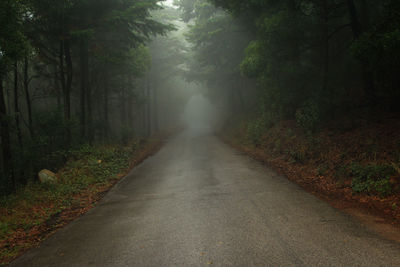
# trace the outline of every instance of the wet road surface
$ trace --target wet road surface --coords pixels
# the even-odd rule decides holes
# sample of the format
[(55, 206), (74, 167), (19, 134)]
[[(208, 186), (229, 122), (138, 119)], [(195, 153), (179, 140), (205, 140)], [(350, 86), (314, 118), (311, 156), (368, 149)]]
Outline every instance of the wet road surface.
[(400, 266), (400, 244), (385, 240), (363, 226), (348, 215), (341, 213), (259, 163), (225, 145), (212, 135), (186, 132), (169, 141), (160, 152), (136, 168), (109, 193), (96, 208), (58, 232), (43, 243), (40, 248), (32, 250), (14, 262), (11, 266)]

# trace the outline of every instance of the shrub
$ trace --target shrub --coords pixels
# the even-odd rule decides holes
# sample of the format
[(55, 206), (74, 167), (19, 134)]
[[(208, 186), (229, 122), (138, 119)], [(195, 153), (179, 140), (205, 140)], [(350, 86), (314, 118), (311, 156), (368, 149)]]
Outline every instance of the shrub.
[(301, 149), (293, 150), (289, 149), (291, 150), (287, 150), (286, 152), (290, 158), (292, 163), (304, 163), (306, 159), (306, 154), (305, 150)]
[(307, 133), (311, 133), (315, 132), (320, 121), (320, 112), (318, 104), (314, 101), (310, 100), (310, 101), (305, 102), (302, 107), (298, 109), (295, 115), (296, 121), (299, 126)]
[(252, 145), (258, 146), (261, 144), (261, 140), (262, 136), (266, 130), (273, 126), (274, 123), (276, 119), (276, 116), (271, 112), (262, 112), (262, 115), (256, 119), (248, 123), (247, 129), (246, 138)]
[(390, 181), (390, 177), (396, 173), (392, 166), (386, 165), (369, 165), (365, 166), (357, 164), (350, 165), (350, 173), (353, 177), (352, 184), (352, 188), (354, 192), (361, 193), (363, 192), (371, 194), (375, 193), (382, 197), (387, 196), (393, 193), (393, 189), (392, 185)]
[(259, 146), (261, 142), (261, 138), (263, 133), (265, 129), (265, 125), (263, 120), (260, 118), (249, 123), (247, 127), (246, 139), (252, 144), (256, 146)]

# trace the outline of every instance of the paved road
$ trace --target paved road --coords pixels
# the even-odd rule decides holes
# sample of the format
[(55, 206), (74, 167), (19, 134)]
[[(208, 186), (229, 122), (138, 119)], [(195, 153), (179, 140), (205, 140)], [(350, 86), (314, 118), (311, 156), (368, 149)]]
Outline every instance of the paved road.
[(159, 153), (138, 167), (113, 189), (97, 207), (44, 242), (40, 248), (31, 251), (16, 261), (11, 266), (244, 266), (400, 266), (400, 245), (381, 238), (348, 216), (334, 209), (259, 163), (233, 150), (211, 135), (186, 132), (170, 141)]

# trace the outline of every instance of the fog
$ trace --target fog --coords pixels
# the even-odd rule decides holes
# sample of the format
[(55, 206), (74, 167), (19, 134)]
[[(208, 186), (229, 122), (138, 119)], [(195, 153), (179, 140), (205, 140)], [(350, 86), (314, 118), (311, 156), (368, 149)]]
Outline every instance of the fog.
[(183, 125), (191, 132), (206, 133), (211, 132), (215, 130), (220, 118), (216, 108), (212, 105), (210, 101), (201, 94), (196, 95), (192, 96), (186, 105), (182, 119)]
[[(252, 143), (258, 144), (265, 130), (281, 121), (291, 120), (306, 132), (315, 132), (327, 122), (336, 121), (355, 127), (355, 119), (344, 120), (340, 118), (366, 110), (375, 116), (374, 111), (394, 112), (399, 110), (398, 69), (400, 60), (397, 18), (399, 7), (378, 1), (361, 1), (365, 7), (355, 6), (362, 13), (369, 8), (370, 18), (365, 14), (357, 18), (347, 5), (338, 6), (334, 16), (328, 16), (328, 7), (315, 1), (249, 1), (184, 0), (148, 1), (70, 1), (65, 6), (61, 0), (48, 5), (43, 1), (10, 1), (0, 1), (0, 10), (11, 11), (1, 13), (0, 50), (0, 118), (4, 118), (0, 127), (0, 166), (14, 166), (4, 172), (7, 177), (19, 169), (18, 179), (4, 183), (8, 190), (10, 185), (27, 182), (24, 166), (33, 158), (39, 159), (87, 144), (127, 143), (134, 138), (144, 139), (183, 127), (198, 132), (214, 132), (239, 126)], [(46, 164), (46, 160), (39, 160), (30, 167), (32, 174)]]

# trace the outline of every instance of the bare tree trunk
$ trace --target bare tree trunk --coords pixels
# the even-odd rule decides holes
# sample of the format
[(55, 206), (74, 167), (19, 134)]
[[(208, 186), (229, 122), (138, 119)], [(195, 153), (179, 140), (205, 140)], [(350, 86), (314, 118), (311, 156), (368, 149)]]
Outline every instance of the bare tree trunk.
[(129, 91), (128, 99), (127, 104), (127, 119), (129, 128), (133, 129), (134, 128), (133, 121), (134, 121), (133, 114), (134, 98), (133, 89), (134, 91), (134, 86), (131, 75), (130, 77), (129, 75), (128, 82), (129, 86), (131, 87)]
[(329, 31), (329, 12), (327, 0), (323, 0), (322, 5), (322, 33), (324, 41), (324, 50), (323, 55), (324, 53), (323, 72), (323, 87), (322, 85), (323, 92), (327, 92), (326, 91), (328, 87), (329, 77), (330, 55)]
[(368, 29), (370, 26), (370, 12), (369, 7), (367, 1), (368, 0), (363, 0), (361, 1), (362, 7), (362, 15), (364, 27), (364, 29)]
[(109, 138), (109, 106), (108, 108), (109, 102), (108, 96), (109, 94), (109, 87), (108, 74), (106, 69), (104, 76), (104, 138), (107, 139)]
[(70, 97), (72, 84), (73, 72), (73, 67), (72, 62), (70, 45), (70, 41), (68, 39), (64, 41), (64, 50), (65, 54), (66, 70), (67, 78), (66, 83), (65, 94), (66, 114), (66, 118), (69, 122), (70, 121), (71, 117), (71, 106)]
[(92, 143), (94, 138), (93, 121), (93, 115), (92, 111), (93, 107), (92, 98), (91, 81), (90, 83), (88, 82), (87, 92), (86, 97), (87, 105), (86, 103), (87, 111), (87, 138), (90, 144), (91, 143)]
[(236, 100), (235, 102), (235, 90), (229, 90), (230, 107), (231, 109), (230, 111), (232, 115), (236, 116), (238, 112)]
[(60, 81), (63, 94), (63, 98), (64, 120), (67, 116), (66, 103), (66, 96), (65, 98), (66, 92), (66, 83), (64, 65), (64, 42), (62, 41), (60, 41), (59, 56), (59, 65)]
[(122, 127), (126, 127), (127, 125), (127, 114), (126, 103), (127, 105), (126, 96), (126, 89), (124, 88), (122, 88), (120, 98), (120, 118)]
[[(374, 80), (374, 74), (369, 65), (367, 62), (361, 62), (362, 68), (362, 73), (364, 85), (364, 91), (368, 102), (373, 105), (376, 104), (376, 100)], [(354, 0), (347, 0), (348, 9), (350, 14), (351, 26), (353, 33), (354, 38), (357, 39), (361, 36), (362, 32), (362, 27), (359, 20), (357, 10), (355, 5)]]
[(64, 93), (65, 101), (65, 121), (69, 124), (66, 128), (67, 137), (66, 144), (68, 146), (70, 146), (71, 142), (71, 131), (69, 123), (70, 123), (71, 119), (71, 101), (70, 97), (72, 84), (73, 72), (73, 68), (71, 54), (70, 42), (67, 38), (65, 41), (64, 39), (64, 51), (66, 66), (66, 73), (67, 77), (65, 87), (65, 95)]
[(62, 89), (60, 90), (61, 77), (59, 77), (59, 72), (58, 67), (60, 67), (60, 62), (57, 68), (57, 66), (55, 63), (54, 68), (54, 89), (56, 94), (57, 100), (57, 106), (58, 110), (61, 110), (62, 108), (61, 99), (63, 94), (63, 90)]
[[(239, 100), (239, 105), (240, 111), (244, 111), (245, 109), (245, 105), (242, 93), (241, 87), (237, 87), (236, 92), (237, 96)], [(243, 85), (243, 81), (241, 84)]]
[(3, 173), (10, 182), (12, 186), (14, 191), (16, 190), (16, 182), (14, 178), (13, 172), (12, 159), (11, 147), (9, 122), (6, 109), (4, 93), (3, 89), (3, 77), (0, 72), (0, 124), (1, 126), (0, 131), (2, 147), (3, 167)]
[(30, 97), (29, 86), (29, 72), (28, 74), (29, 66), (29, 62), (28, 57), (25, 57), (24, 62), (24, 87), (26, 100), (28, 115), (29, 130), (31, 138), (34, 138), (33, 119), (32, 116), (32, 106)]
[(89, 69), (88, 60), (88, 50), (87, 41), (85, 40), (81, 40), (80, 49), (80, 53), (81, 81), (80, 102), (80, 130), (81, 140), (85, 139), (86, 133), (86, 97), (88, 85), (88, 74), (89, 72), (88, 67)]
[(150, 81), (148, 76), (147, 78), (146, 94), (146, 98), (147, 114), (146, 123), (147, 127), (146, 128), (146, 132), (147, 136), (151, 136), (152, 132), (151, 121), (151, 102), (150, 85)]
[(20, 116), (19, 105), (18, 86), (18, 64), (16, 61), (14, 64), (14, 112), (16, 127), (18, 143), (20, 147), (21, 149), (22, 147), (22, 137), (20, 125)]
[(157, 84), (154, 84), (153, 89), (153, 105), (154, 105), (153, 109), (154, 125), (154, 130), (156, 134), (159, 130), (159, 120), (158, 107), (159, 109), (158, 102), (158, 93)]
[[(142, 103), (141, 110), (141, 127), (143, 135), (147, 135), (147, 115), (146, 117), (147, 111), (147, 103)], [(143, 98), (145, 98), (147, 89), (147, 85), (142, 85), (144, 89), (143, 92)]]

